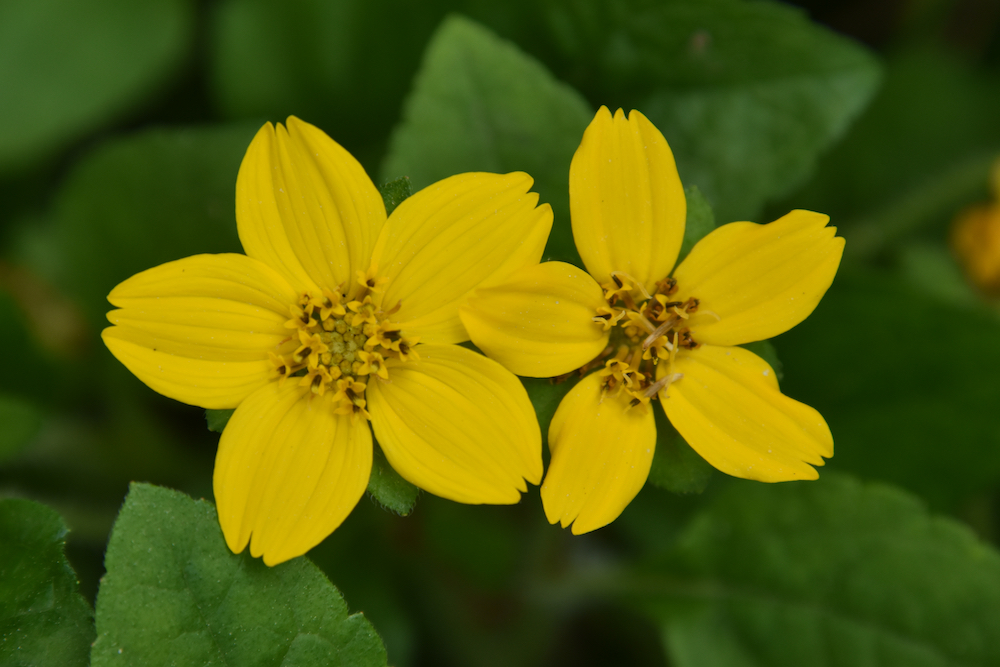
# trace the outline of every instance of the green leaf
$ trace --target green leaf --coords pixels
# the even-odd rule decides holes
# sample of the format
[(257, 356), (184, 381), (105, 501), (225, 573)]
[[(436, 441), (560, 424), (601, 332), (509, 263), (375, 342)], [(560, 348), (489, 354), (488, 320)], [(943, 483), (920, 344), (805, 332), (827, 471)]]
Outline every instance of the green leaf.
[(383, 507), (403, 516), (407, 515), (413, 510), (419, 491), (417, 487), (404, 479), (391, 467), (380, 447), (374, 446), (373, 460), (371, 473), (367, 491)]
[(412, 195), (412, 187), (408, 177), (404, 176), (394, 180), (386, 182), (379, 188), (386, 210), (386, 214), (390, 215), (400, 203)]
[(267, 0), (222, 0), (212, 5), (210, 89), (221, 112), (230, 118), (264, 117), (281, 121), (291, 113), (324, 129), (369, 167), (375, 151), (383, 151), (386, 136), (398, 117), (400, 107), (415, 72), (428, 37), (440, 22), (445, 10), (436, 3), (414, 3), (403, 0), (294, 0), (278, 3)]
[(829, 214), (845, 232), (849, 226), (852, 240), (844, 250), (870, 256), (897, 237), (922, 224), (947, 222), (959, 208), (985, 194), (990, 163), (1000, 151), (1000, 77), (995, 69), (988, 72), (955, 53), (923, 46), (899, 49), (887, 56), (884, 85), (843, 142), (826, 155), (813, 181), (795, 197), (798, 204)]
[(995, 665), (1000, 659), (1000, 556), (956, 521), (930, 516), (916, 499), (891, 487), (864, 484), (842, 477), (826, 475), (817, 482), (770, 485), (736, 482), (687, 528), (671, 556), (654, 570), (640, 594), (661, 625), (673, 666), (716, 665), (720, 667), (760, 665), (781, 666), (821, 665), (851, 667), (862, 665), (898, 666)]
[(580, 264), (569, 224), (568, 183), (569, 164), (594, 112), (576, 91), (556, 80), (541, 64), (470, 20), (452, 16), (446, 20), (431, 41), (404, 110), (404, 119), (394, 132), (382, 172), (385, 177), (408, 175), (417, 189), (454, 174), (473, 171), (499, 172), (525, 171), (535, 179), (534, 189), (543, 201), (552, 204), (555, 220), (545, 256)]
[(684, 238), (676, 264), (680, 264), (697, 242), (713, 230), (716, 225), (713, 211), (707, 200), (697, 186), (687, 186), (685, 190), (687, 209)]
[(19, 397), (0, 393), (0, 463), (14, 456), (36, 435), (42, 424), (42, 412), (36, 405)]
[(714, 468), (695, 452), (671, 424), (658, 401), (649, 405), (654, 412), (657, 434), (656, 446), (648, 480), (651, 484), (668, 491), (681, 494), (703, 493), (714, 472)]
[(64, 552), (65, 523), (56, 512), (40, 504), (20, 499), (0, 499), (0, 665), (56, 665), (69, 667), (88, 664), (88, 651), (94, 632), (91, 610), (78, 591), (76, 576), (66, 559)]
[(139, 3), (122, 0), (92, 0), (82, 3), (53, 0), (7, 0), (0, 4), (0, 88), (5, 102), (0, 106), (0, 126), (18, 129), (0, 134), (0, 173), (50, 153), (128, 109), (154, 91), (180, 65), (192, 40), (193, 15), (191, 3), (183, 0), (151, 0)]
[(97, 638), (92, 651), (93, 667), (116, 664), (152, 666), (161, 665), (386, 665), (386, 654), (380, 639), (362, 614), (349, 615), (345, 602), (327, 578), (305, 557), (270, 568), (247, 553), (233, 555), (225, 544), (214, 507), (206, 501), (195, 501), (178, 492), (144, 484), (133, 484), (111, 535), (106, 558), (107, 571), (97, 597)]
[(200, 129), (152, 130), (107, 144), (90, 154), (75, 168), (57, 199), (54, 221), (64, 259), (57, 282), (78, 299), (95, 326), (107, 324), (104, 314), (110, 309), (105, 297), (116, 284), (132, 275), (165, 262), (200, 253), (240, 252), (234, 214), (236, 172), (257, 127), (241, 125)]
[(235, 409), (222, 409), (218, 410), (210, 409), (206, 409), (205, 414), (208, 430), (221, 434), (235, 411)]
[(699, 2), (639, 0), (584, 0), (570, 6), (549, 8), (547, 19), (551, 36), (540, 48), (554, 48), (562, 65), (555, 70), (597, 103), (640, 110), (663, 132), (674, 152), (683, 183), (698, 185), (715, 207), (716, 217), (723, 222), (755, 218), (766, 201), (785, 193), (811, 173), (819, 154), (839, 138), (875, 92), (881, 68), (864, 48), (809, 21), (803, 11), (774, 1), (706, 0)]
[(814, 313), (802, 323), (776, 340), (781, 350), (785, 376), (782, 389), (788, 395), (816, 408), (827, 419), (836, 443), (835, 455), (828, 465), (866, 477), (890, 481), (916, 491), (936, 507), (953, 508), (977, 493), (993, 488), (1000, 479), (1000, 433), (996, 425), (997, 378), (1000, 374), (1000, 327), (994, 314), (942, 301), (940, 297), (906, 284), (900, 279), (870, 271), (842, 271)]

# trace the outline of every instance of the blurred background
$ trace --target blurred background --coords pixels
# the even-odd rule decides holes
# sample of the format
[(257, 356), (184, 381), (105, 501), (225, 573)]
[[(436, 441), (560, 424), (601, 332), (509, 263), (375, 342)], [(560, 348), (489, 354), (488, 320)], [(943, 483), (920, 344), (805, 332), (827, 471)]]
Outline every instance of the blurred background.
[[(810, 320), (772, 341), (783, 370), (782, 391), (820, 410), (831, 426), (838, 449), (821, 476), (842, 474), (894, 485), (997, 545), (1000, 471), (1000, 280), (1000, 215), (989, 210), (991, 166), (1000, 154), (1000, 4), (993, 0), (860, 0), (775, 3), (579, 0), (556, 1), (250, 0), (6, 0), (0, 4), (0, 455), (0, 494), (35, 499), (57, 509), (71, 528), (66, 550), (88, 601), (96, 596), (108, 534), (131, 480), (147, 481), (209, 499), (217, 435), (206, 428), (204, 411), (160, 397), (129, 374), (100, 343), (109, 289), (132, 274), (160, 263), (203, 252), (239, 252), (234, 213), (235, 176), (243, 153), (260, 124), (296, 115), (320, 127), (357, 157), (377, 184), (408, 175), (416, 189), (460, 170), (528, 171), (557, 216), (548, 256), (573, 260), (566, 184), (570, 158), (597, 106), (642, 110), (673, 146), (683, 184), (698, 187), (720, 224), (736, 220), (769, 221), (796, 207), (826, 212), (847, 240), (845, 262), (831, 291)], [(366, 497), (342, 527), (309, 555), (342, 591), (352, 611), (364, 611), (384, 639), (393, 665), (691, 665), (653, 617), (632, 603), (611, 575), (671, 552), (691, 518), (728, 489), (749, 484), (712, 472), (681, 443), (661, 442), (651, 482), (615, 525), (580, 538), (545, 523), (536, 487), (515, 507), (465, 507), (421, 493), (410, 516), (399, 516)]]

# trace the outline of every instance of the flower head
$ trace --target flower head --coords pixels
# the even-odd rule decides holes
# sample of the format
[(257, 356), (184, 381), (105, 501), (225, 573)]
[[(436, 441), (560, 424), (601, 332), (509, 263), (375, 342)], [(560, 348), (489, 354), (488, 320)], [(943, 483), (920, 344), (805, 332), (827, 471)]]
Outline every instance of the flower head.
[(993, 197), (992, 201), (968, 207), (957, 216), (952, 227), (951, 244), (963, 267), (970, 281), (987, 295), (996, 296), (1000, 295), (1000, 158), (993, 165), (991, 182)]
[(769, 338), (788, 330), (810, 314), (832, 282), (844, 247), (825, 215), (797, 210), (766, 226), (743, 221), (722, 226), (703, 238), (675, 268), (684, 234), (686, 203), (671, 151), (660, 132), (639, 112), (610, 114), (603, 106), (585, 133), (570, 169), (570, 194), (573, 236), (587, 271), (557, 261), (526, 267), (501, 285), (479, 289), (460, 312), (474, 343), (520, 376), (553, 377), (578, 369), (586, 376), (564, 397), (551, 422), (548, 438), (552, 459), (541, 492), (547, 518), (580, 534), (613, 522), (646, 483), (657, 438), (651, 403), (659, 402), (674, 427), (701, 456), (721, 471), (740, 477), (768, 481), (817, 478), (815, 468), (833, 453), (832, 437), (822, 417), (813, 409), (782, 395), (770, 365), (739, 345)]
[(246, 548), (272, 565), (306, 552), (342, 523), (367, 488), (372, 461), (372, 432), (392, 465), (405, 479), (432, 493), (464, 503), (515, 503), (528, 482), (539, 483), (542, 474), (540, 434), (530, 402), (518, 379), (495, 362), (455, 344), (468, 340), (457, 310), (471, 289), (498, 283), (520, 268), (538, 263), (552, 222), (549, 206), (538, 206), (527, 174), (464, 174), (440, 181), (405, 200), (388, 218), (379, 192), (353, 157), (318, 129), (291, 116), (286, 127), (267, 124), (257, 133), (242, 163), (237, 180), (237, 227), (246, 254), (201, 255), (163, 264), (118, 284), (108, 298), (116, 307), (102, 336), (110, 351), (146, 384), (168, 397), (209, 409), (237, 408), (221, 437), (214, 476), (214, 489), (224, 536), (234, 553)]

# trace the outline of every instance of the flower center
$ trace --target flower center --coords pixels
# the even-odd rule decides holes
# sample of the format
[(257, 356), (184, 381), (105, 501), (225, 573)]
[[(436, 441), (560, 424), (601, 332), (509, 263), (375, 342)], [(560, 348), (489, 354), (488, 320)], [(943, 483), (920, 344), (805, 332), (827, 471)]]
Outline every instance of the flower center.
[[(677, 281), (670, 277), (657, 282), (653, 294), (649, 294), (642, 285), (623, 272), (612, 272), (612, 282), (602, 285), (607, 305), (598, 308), (594, 320), (611, 332), (608, 346), (603, 353), (584, 367), (582, 371), (603, 366), (597, 373), (603, 378), (604, 392), (626, 393), (631, 397), (630, 406), (645, 404), (657, 396), (660, 390), (682, 377), (671, 370), (678, 349), (695, 349), (699, 344), (693, 338), (687, 324), (689, 317), (698, 310), (699, 300), (692, 297), (683, 302), (671, 298), (677, 291)], [(661, 361), (668, 364), (667, 372), (657, 380), (657, 368)]]
[(399, 304), (386, 313), (372, 300), (371, 292), (380, 291), (384, 279), (377, 283), (364, 276), (359, 276), (359, 282), (364, 278), (362, 293), (349, 301), (338, 291), (323, 290), (321, 294), (303, 293), (295, 304), (290, 305), (291, 319), (284, 325), (296, 332), (282, 345), (292, 351), (281, 354), (271, 353), (274, 375), (282, 383), (290, 378), (297, 379), (300, 386), (309, 387), (313, 394), (321, 397), (328, 391), (333, 392), (334, 411), (339, 414), (352, 414), (368, 418), (364, 394), (372, 375), (387, 381), (389, 373), (386, 363), (390, 358), (408, 362), (419, 357), (413, 349), (419, 339), (403, 336), (398, 325), (387, 319), (399, 309)]

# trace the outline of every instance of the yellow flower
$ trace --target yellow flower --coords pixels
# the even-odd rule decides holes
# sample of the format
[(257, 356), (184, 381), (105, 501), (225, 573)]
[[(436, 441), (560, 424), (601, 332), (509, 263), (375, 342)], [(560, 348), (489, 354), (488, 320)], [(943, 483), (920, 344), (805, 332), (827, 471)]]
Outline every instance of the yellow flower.
[(119, 284), (107, 298), (115, 306), (102, 337), (113, 354), (147, 385), (168, 397), (209, 409), (237, 408), (221, 437), (214, 475), (214, 490), (224, 537), (234, 553), (247, 547), (270, 566), (304, 553), (327, 536), (342, 522), (366, 490), (372, 462), (372, 430), (390, 463), (405, 478), (430, 493), (464, 503), (517, 503), (528, 482), (538, 484), (542, 475), (540, 430), (521, 382), (497, 363), (455, 344), (469, 339), (458, 317), (458, 306), (473, 288), (499, 283), (519, 268), (538, 263), (553, 219), (548, 205), (539, 207), (527, 174), (464, 174), (443, 180), (407, 198), (388, 219), (380, 193), (354, 158), (318, 129), (291, 116), (286, 127), (265, 125), (250, 145), (237, 178), (237, 227), (246, 254), (198, 255), (149, 269)]
[(603, 106), (585, 133), (569, 171), (573, 236), (588, 273), (566, 263), (549, 262), (524, 268), (502, 285), (480, 288), (459, 311), (474, 344), (519, 375), (551, 378), (577, 369), (588, 374), (562, 399), (547, 433), (552, 459), (541, 492), (547, 518), (580, 535), (615, 520), (646, 482), (657, 435), (650, 401), (658, 399), (674, 427), (707, 462), (729, 475), (765, 481), (817, 478), (816, 467), (833, 454), (832, 436), (820, 413), (781, 394), (774, 372), (763, 359), (736, 345), (766, 339), (788, 330), (810, 314), (832, 282), (844, 247), (825, 215), (797, 210), (768, 225), (740, 222), (724, 225), (703, 238), (675, 269), (684, 233), (686, 203), (671, 151), (660, 132), (639, 112), (612, 114)]
[(1000, 296), (1000, 158), (993, 165), (991, 182), (994, 201), (969, 207), (958, 215), (953, 224), (951, 238), (952, 247), (961, 262), (970, 281), (985, 293), (994, 296)]

